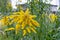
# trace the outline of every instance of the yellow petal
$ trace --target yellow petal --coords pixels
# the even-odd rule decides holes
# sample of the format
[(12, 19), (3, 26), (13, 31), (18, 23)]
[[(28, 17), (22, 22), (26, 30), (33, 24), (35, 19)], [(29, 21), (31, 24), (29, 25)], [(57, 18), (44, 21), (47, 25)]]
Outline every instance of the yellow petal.
[(30, 27), (31, 30), (35, 33), (37, 33), (34, 28)]
[(32, 20), (32, 24), (39, 27), (39, 23), (36, 21), (32, 19), (31, 22)]
[(12, 14), (16, 15), (20, 13), (21, 12), (15, 12)]
[(32, 26), (32, 23), (30, 21), (29, 26)]
[(22, 23), (23, 21), (22, 17), (21, 19), (16, 22), (18, 23)]
[(12, 20), (13, 21), (9, 22), (9, 25), (13, 24), (14, 21)]
[(25, 36), (27, 32), (26, 30), (23, 30), (23, 36)]
[(13, 15), (8, 16), (10, 19), (12, 19), (16, 16)]
[(26, 24), (25, 23), (24, 21), (22, 24), (22, 29), (24, 29)]
[(9, 28), (7, 29), (4, 30), (7, 31), (16, 30), (13, 28)]
[(31, 20), (32, 18), (36, 18), (36, 15), (30, 15)]
[(25, 14), (29, 14), (30, 12), (28, 8), (27, 9), (25, 12)]
[(16, 35), (20, 29), (20, 24), (16, 24)]
[(30, 28), (27, 28), (28, 33), (32, 33), (31, 32)]
[(20, 15), (23, 15), (24, 13), (24, 11), (22, 9), (20, 12)]

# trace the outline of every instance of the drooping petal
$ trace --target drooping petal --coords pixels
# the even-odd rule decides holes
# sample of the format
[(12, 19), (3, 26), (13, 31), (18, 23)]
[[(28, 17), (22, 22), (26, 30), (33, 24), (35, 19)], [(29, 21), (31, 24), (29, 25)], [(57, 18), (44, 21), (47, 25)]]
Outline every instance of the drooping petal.
[(39, 23), (36, 21), (32, 19), (31, 22), (32, 20), (32, 24), (39, 27)]
[(16, 24), (16, 35), (20, 29), (20, 24)]
[(22, 15), (24, 14), (24, 11), (22, 9), (19, 14)]
[(34, 28), (30, 27), (31, 30), (35, 33), (37, 33)]
[(22, 28), (20, 29), (24, 29), (26, 24), (25, 23), (24, 21), (22, 24)]
[(7, 29), (4, 30), (7, 31), (15, 30), (15, 28), (9, 28)]
[(26, 30), (23, 30), (23, 36), (25, 36), (27, 32)]
[(31, 32), (30, 28), (26, 28), (29, 34), (30, 32), (31, 34)]
[(31, 20), (32, 18), (36, 18), (36, 15), (30, 15)]
[(25, 12), (25, 14), (29, 14), (30, 12), (28, 8), (27, 9)]

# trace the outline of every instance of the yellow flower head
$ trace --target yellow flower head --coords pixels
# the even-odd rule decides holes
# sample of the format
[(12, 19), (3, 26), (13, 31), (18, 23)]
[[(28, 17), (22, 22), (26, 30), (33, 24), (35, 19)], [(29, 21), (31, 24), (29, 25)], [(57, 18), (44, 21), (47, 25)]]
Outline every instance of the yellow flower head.
[[(35, 15), (31, 15), (29, 10), (28, 8), (25, 12), (21, 10), (20, 13), (17, 14), (20, 14), (20, 18), (18, 19), (21, 19), (16, 22), (19, 23), (20, 23), (21, 27), (21, 29), (25, 30), (23, 31), (23, 35), (24, 35), (28, 32), (29, 33), (31, 33), (32, 30), (35, 34), (36, 32), (34, 28), (34, 26), (39, 27), (39, 23), (35, 20), (32, 19), (36, 17)], [(25, 27), (28, 25), (30, 27)]]
[(23, 30), (23, 36), (27, 34), (28, 33), (26, 32), (31, 33), (32, 30), (34, 33), (38, 33), (35, 31), (36, 27), (39, 27), (39, 23), (35, 20), (33, 19), (37, 17), (35, 15), (31, 15), (29, 9), (28, 9), (24, 12), (22, 9), (20, 12), (12, 13), (15, 15), (10, 16), (12, 15), (8, 16), (11, 18), (9, 19), (14, 19), (11, 21), (16, 23), (15, 31), (16, 29), (16, 34), (20, 31), (18, 30)]
[(49, 18), (51, 22), (53, 22), (57, 19), (57, 15), (53, 14), (49, 14)]
[(2, 18), (4, 19), (1, 19), (2, 24), (4, 25), (8, 25), (9, 24), (9, 20), (8, 22), (9, 18), (6, 16), (4, 17)]

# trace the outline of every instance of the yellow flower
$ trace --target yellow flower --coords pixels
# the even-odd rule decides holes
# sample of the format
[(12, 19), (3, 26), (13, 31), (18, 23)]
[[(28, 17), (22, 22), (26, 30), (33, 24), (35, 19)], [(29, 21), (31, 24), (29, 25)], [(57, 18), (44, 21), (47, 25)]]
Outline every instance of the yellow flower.
[[(9, 16), (5, 16), (1, 19), (2, 24), (5, 26), (5, 25), (11, 25), (13, 23), (13, 21), (10, 21), (11, 18)], [(13, 19), (13, 18), (12, 18)]]
[[(17, 20), (17, 21), (13, 21), (16, 22), (20, 24), (21, 28), (23, 30), (23, 35), (26, 35), (26, 31), (28, 31), (28, 33), (31, 33), (31, 29), (33, 32), (36, 33), (35, 28), (31, 26), (36, 26), (39, 27), (39, 23), (36, 20), (33, 20), (33, 18), (36, 18), (36, 16), (35, 15), (31, 15), (29, 9), (26, 10), (25, 12), (23, 11), (22, 10), (20, 12), (13, 13), (17, 15), (20, 15), (16, 19), (14, 18), (14, 20)], [(18, 31), (17, 29), (16, 31)], [(29, 25), (27, 26), (27, 25)], [(18, 20), (17, 19), (18, 19)], [(30, 27), (31, 27), (31, 28)], [(18, 29), (19, 29), (19, 28)]]
[(33, 19), (37, 17), (35, 15), (31, 15), (29, 10), (28, 8), (25, 12), (22, 10), (19, 12), (13, 13), (13, 15), (10, 15), (9, 18), (12, 19), (11, 24), (14, 22), (15, 24), (16, 22), (16, 27), (15, 28), (16, 34), (20, 31), (18, 30), (23, 30), (23, 36), (24, 36), (28, 33), (26, 32), (31, 33), (32, 30), (34, 33), (38, 33), (35, 31), (36, 27), (39, 27), (40, 26), (38, 22), (35, 20)]
[(8, 20), (9, 20), (7, 16), (5, 16), (5, 18), (4, 16), (2, 20), (1, 18), (1, 20), (3, 24), (4, 25), (8, 25), (9, 24)]
[(13, 28), (9, 28), (7, 29), (4, 30), (7, 31), (16, 30)]
[(57, 19), (57, 15), (53, 14), (49, 14), (49, 18), (51, 22), (53, 22)]
[[(35, 20), (32, 19), (36, 17), (35, 15), (31, 15), (29, 10), (28, 8), (25, 12), (21, 10), (20, 14), (19, 12), (21, 21), (19, 20), (22, 26), (21, 26), (23, 30), (26, 30), (25, 33), (23, 33), (25, 36), (27, 30), (29, 34), (30, 32), (31, 34), (31, 30), (35, 33), (36, 33), (35, 28), (31, 26), (35, 26), (39, 27), (40, 26), (38, 22)], [(28, 26), (28, 27), (25, 26), (29, 25)]]

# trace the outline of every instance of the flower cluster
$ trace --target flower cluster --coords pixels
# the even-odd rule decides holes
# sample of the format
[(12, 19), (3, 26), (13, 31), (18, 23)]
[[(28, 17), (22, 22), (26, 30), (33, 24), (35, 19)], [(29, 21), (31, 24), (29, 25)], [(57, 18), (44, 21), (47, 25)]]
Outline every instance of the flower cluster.
[(5, 25), (10, 25), (15, 23), (17, 25), (15, 27), (9, 28), (4, 31), (13, 30), (15, 30), (16, 35), (19, 31), (19, 30), (23, 30), (23, 36), (27, 34), (28, 33), (26, 32), (31, 33), (32, 30), (34, 33), (37, 33), (35, 29), (37, 29), (35, 28), (40, 26), (38, 22), (35, 20), (33, 19), (37, 17), (35, 15), (31, 15), (29, 9), (28, 9), (24, 12), (22, 9), (20, 12), (16, 12), (12, 14), (14, 15), (10, 15), (3, 18), (2, 20)]

